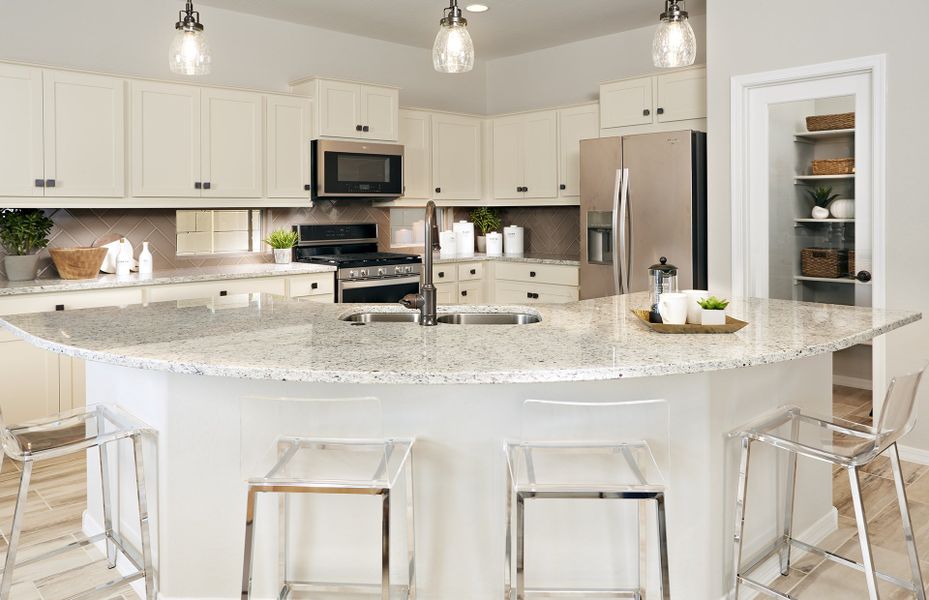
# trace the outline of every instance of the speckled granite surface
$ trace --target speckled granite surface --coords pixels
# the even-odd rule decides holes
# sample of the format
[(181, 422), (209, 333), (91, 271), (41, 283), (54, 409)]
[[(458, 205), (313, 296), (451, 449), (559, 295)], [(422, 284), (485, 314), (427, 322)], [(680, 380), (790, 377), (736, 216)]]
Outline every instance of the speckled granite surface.
[(480, 253), (476, 253), (474, 257), (439, 258), (439, 253), (434, 254), (434, 264), (439, 264), (482, 261), (494, 261), (560, 265), (575, 266), (579, 266), (580, 262), (576, 257), (567, 257), (563, 255), (543, 254), (526, 254), (523, 256), (514, 256), (490, 257), (485, 254)]
[[(366, 310), (362, 305), (327, 305), (256, 294), (247, 308), (181, 307), (172, 302), (122, 308), (105, 308), (7, 316), (0, 324), (37, 346), (89, 360), (138, 368), (238, 378), (379, 384), (455, 384), (580, 381), (704, 372), (783, 361), (843, 349), (922, 318), (920, 313), (760, 299), (733, 300), (730, 314), (751, 324), (735, 334), (705, 335), (669, 335), (652, 332), (629, 311), (647, 304), (646, 293), (556, 305), (540, 305), (522, 310), (538, 311), (542, 323), (508, 326), (444, 325), (429, 328), (403, 323), (355, 325), (339, 320), (339, 316)], [(472, 312), (517, 309), (521, 307), (466, 307), (441, 307), (442, 312)], [(383, 304), (377, 310), (404, 310)]]
[(155, 285), (216, 281), (317, 273), (334, 271), (335, 267), (302, 263), (279, 265), (272, 263), (229, 265), (191, 269), (169, 269), (159, 270), (149, 277), (143, 277), (135, 273), (123, 278), (112, 275), (101, 275), (93, 279), (83, 280), (43, 279), (23, 282), (0, 280), (0, 297), (4, 296), (35, 293), (65, 292), (72, 291)]

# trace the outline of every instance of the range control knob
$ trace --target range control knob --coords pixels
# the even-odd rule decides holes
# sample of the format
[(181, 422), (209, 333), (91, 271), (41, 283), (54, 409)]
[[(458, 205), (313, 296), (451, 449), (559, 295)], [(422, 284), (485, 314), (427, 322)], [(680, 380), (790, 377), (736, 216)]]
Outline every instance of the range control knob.
[(387, 269), (385, 268), (378, 268), (377, 271), (377, 275), (380, 276), (386, 276), (387, 274)]
[(394, 273), (397, 274), (402, 274), (403, 272), (403, 268), (400, 266), (395, 266), (394, 269)]
[(413, 267), (411, 266), (405, 266), (404, 268), (404, 272), (409, 274), (413, 272)]
[(351, 270), (349, 273), (349, 278), (353, 279), (357, 277), (358, 277), (358, 272), (355, 270)]
[(367, 269), (360, 269), (359, 272), (359, 276), (362, 277), (366, 277), (368, 276), (368, 272)]

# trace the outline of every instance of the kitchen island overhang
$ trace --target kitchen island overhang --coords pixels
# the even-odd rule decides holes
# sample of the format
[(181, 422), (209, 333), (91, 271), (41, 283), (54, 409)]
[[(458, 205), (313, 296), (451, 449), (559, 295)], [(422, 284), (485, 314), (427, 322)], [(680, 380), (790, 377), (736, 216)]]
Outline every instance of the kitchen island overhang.
[[(239, 594), (245, 497), (240, 455), (241, 405), (246, 397), (349, 398), (374, 395), (382, 399), (385, 435), (416, 437), (417, 567), (420, 598), (499, 599), (503, 593), (503, 440), (519, 438), (521, 405), (526, 398), (604, 400), (665, 399), (669, 407), (668, 460), (661, 465), (668, 483), (668, 518), (672, 590), (686, 590), (686, 598), (724, 598), (730, 570), (732, 457), (725, 434), (770, 409), (790, 403), (818, 413), (831, 413), (831, 352), (874, 337), (920, 318), (916, 313), (737, 299), (731, 312), (752, 325), (730, 336), (660, 336), (637, 324), (628, 309), (645, 303), (642, 294), (537, 308), (543, 322), (535, 325), (421, 327), (409, 324), (350, 325), (337, 320), (353, 306), (325, 306), (257, 296), (248, 308), (210, 311), (167, 305), (69, 313), (9, 317), (8, 327), (43, 347), (88, 359), (88, 401), (119, 403), (160, 431), (157, 539), (162, 596), (172, 598), (231, 598)], [(611, 573), (632, 560), (615, 533), (616, 516), (592, 515), (594, 536), (567, 557), (553, 541), (565, 529), (543, 532), (528, 547), (527, 579), (561, 586), (619, 583)], [(799, 471), (804, 501), (797, 514), (796, 531), (822, 536), (834, 525), (829, 468), (812, 465)], [(757, 472), (771, 475), (752, 486), (753, 514), (761, 518), (747, 529), (748, 553), (773, 538), (776, 526), (777, 456), (761, 456)], [(259, 546), (259, 597), (275, 595), (267, 580), (277, 569), (277, 553), (270, 540)], [(98, 470), (90, 465), (88, 530), (99, 524)], [(351, 574), (362, 578), (370, 571), (360, 557)], [(128, 502), (121, 519), (130, 531), (133, 515)], [(95, 329), (94, 323), (109, 323), (109, 331)]]

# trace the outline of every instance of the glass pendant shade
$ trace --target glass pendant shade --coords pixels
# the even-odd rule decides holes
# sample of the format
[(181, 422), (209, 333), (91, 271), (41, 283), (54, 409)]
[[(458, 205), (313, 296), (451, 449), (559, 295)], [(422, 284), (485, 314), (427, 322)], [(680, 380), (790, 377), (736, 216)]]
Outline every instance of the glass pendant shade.
[(661, 21), (653, 41), (653, 62), (656, 67), (663, 68), (673, 68), (689, 66), (695, 62), (697, 45), (695, 34), (688, 20), (687, 13), (679, 9), (676, 1), (670, 1), (666, 10), (661, 16)]
[(169, 51), (170, 68), (173, 73), (192, 76), (209, 74), (211, 69), (211, 55), (209, 46), (202, 31), (178, 29), (171, 44)]
[(466, 24), (453, 23), (446, 25), (442, 24), (435, 40), (433, 50), (433, 61), (435, 70), (444, 73), (464, 73), (472, 70), (474, 63), (474, 46)]

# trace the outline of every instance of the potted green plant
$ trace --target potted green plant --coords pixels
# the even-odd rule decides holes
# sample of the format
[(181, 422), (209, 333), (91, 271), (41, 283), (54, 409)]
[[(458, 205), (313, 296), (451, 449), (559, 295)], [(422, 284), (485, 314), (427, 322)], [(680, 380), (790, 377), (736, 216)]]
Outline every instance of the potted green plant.
[(839, 197), (839, 194), (832, 194), (833, 188), (830, 186), (822, 186), (806, 191), (813, 204), (812, 213), (812, 217), (816, 219), (825, 219), (829, 217), (829, 206), (832, 201)]
[(278, 229), (269, 234), (264, 241), (267, 244), (273, 249), (275, 263), (280, 264), (288, 264), (292, 262), (292, 248), (298, 243), (298, 235), (296, 231), (282, 229)]
[(486, 237), (487, 233), (497, 231), (502, 225), (502, 221), (497, 210), (489, 207), (478, 207), (471, 211), (470, 216), (471, 220), (482, 233), (476, 237), (477, 243), (477, 250), (482, 253), (486, 252)]
[(48, 237), (54, 225), (53, 221), (45, 215), (43, 211), (38, 209), (1, 209), (0, 214), (0, 243), (5, 249), (8, 255), (4, 257), (4, 266), (8, 280), (23, 281), (35, 279), (37, 275), (37, 252), (49, 245)]
[(724, 325), (726, 322), (726, 307), (730, 304), (728, 300), (721, 299), (711, 295), (709, 298), (695, 300), (701, 309), (700, 322), (703, 325)]

